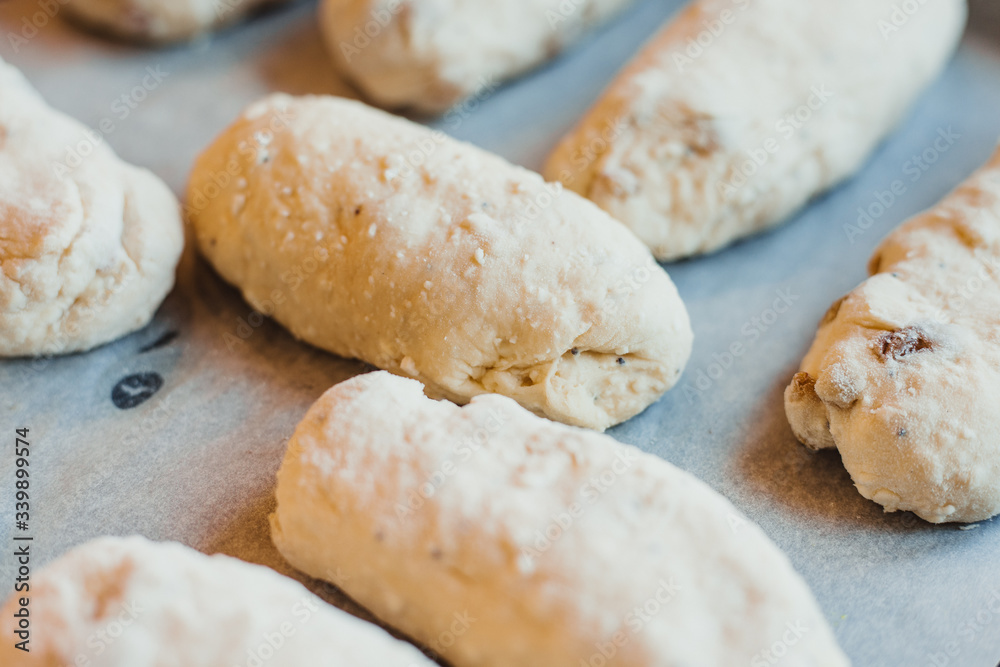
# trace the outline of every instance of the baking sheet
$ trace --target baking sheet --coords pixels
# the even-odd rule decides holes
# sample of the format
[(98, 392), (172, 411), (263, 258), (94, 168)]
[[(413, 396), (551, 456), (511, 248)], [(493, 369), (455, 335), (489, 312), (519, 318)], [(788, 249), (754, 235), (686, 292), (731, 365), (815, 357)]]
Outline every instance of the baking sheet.
[[(1000, 601), (1000, 526), (989, 520), (969, 530), (926, 524), (910, 514), (887, 515), (855, 491), (835, 452), (812, 453), (797, 444), (783, 416), (782, 392), (830, 303), (864, 279), (867, 259), (877, 242), (898, 223), (937, 201), (990, 155), (1000, 134), (1000, 12), (994, 3), (979, 0), (959, 55), (909, 118), (854, 180), (819, 200), (786, 226), (707, 258), (667, 266), (689, 308), (696, 336), (694, 353), (680, 386), (641, 416), (609, 432), (699, 476), (737, 505), (785, 550), (812, 587), (846, 652), (858, 666), (949, 665), (993, 667), (1000, 657)], [(14, 428), (31, 428), (33, 569), (79, 543), (103, 534), (142, 534), (151, 538), (178, 540), (206, 552), (224, 552), (296, 577), (270, 544), (266, 517), (273, 507), (273, 480), (288, 437), (308, 406), (329, 386), (365, 369), (362, 364), (337, 358), (297, 343), (275, 323), (249, 323), (250, 307), (189, 252), (180, 267), (178, 286), (147, 329), (87, 354), (47, 360), (0, 361), (0, 425), (4, 442), (0, 459), (0, 543), (10, 545), (13, 528)], [(0, 55), (23, 70), (52, 104), (94, 127), (111, 118), (113, 129), (104, 137), (125, 159), (151, 168), (181, 194), (194, 155), (248, 103), (269, 91), (355, 95), (332, 68), (320, 42), (312, 2), (299, 3), (186, 47), (151, 52), (82, 34), (55, 16), (24, 43), (9, 40), (47, 4), (37, 0), (0, 2)], [(552, 147), (655, 28), (682, 5), (677, 0), (647, 0), (551, 65), (500, 90), (440, 128), (537, 170)], [(907, 190), (865, 234), (850, 240), (843, 227), (897, 179), (906, 180)], [(159, 374), (164, 384), (150, 399), (130, 409), (116, 408), (112, 390), (124, 377)], [(948, 128), (959, 137), (915, 183), (902, 173), (913, 155), (924, 152)], [(13, 549), (0, 549), (0, 596), (14, 579)], [(328, 600), (364, 616), (331, 586), (303, 580)], [(149, 67), (160, 73), (161, 83), (136, 95)], [(737, 341), (748, 351), (731, 361), (716, 359)], [(768, 311), (781, 294), (792, 304), (783, 315)]]

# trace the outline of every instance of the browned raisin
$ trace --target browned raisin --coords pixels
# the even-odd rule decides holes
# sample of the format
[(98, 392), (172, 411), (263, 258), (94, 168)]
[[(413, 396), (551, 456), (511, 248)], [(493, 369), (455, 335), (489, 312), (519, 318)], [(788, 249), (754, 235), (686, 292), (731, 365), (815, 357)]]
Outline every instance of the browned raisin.
[(884, 359), (891, 357), (897, 362), (908, 356), (923, 351), (933, 351), (934, 344), (925, 331), (914, 325), (883, 334), (876, 339), (876, 348)]
[(793, 378), (792, 383), (792, 390), (793, 398), (801, 400), (803, 396), (807, 396), (815, 393), (815, 379), (807, 373), (803, 372), (797, 372)]

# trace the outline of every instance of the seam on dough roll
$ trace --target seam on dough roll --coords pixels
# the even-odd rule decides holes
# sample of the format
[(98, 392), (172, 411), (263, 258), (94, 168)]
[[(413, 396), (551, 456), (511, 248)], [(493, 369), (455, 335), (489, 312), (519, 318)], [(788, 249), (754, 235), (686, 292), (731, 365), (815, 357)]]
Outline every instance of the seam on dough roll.
[(503, 81), (545, 62), (579, 39), (587, 30), (606, 21), (636, 0), (370, 0), (323, 0), (320, 12), (320, 23), (330, 54), (340, 69), (376, 103), (391, 108), (408, 107), (425, 112), (441, 112), (472, 94), (486, 95)]
[(900, 28), (891, 23), (897, 0), (845, 0), (817, 3), (788, 0), (697, 0), (669, 23), (622, 73), (580, 123), (559, 143), (543, 173), (590, 199), (630, 227), (664, 261), (718, 250), (738, 239), (779, 224), (813, 198), (855, 172), (941, 70), (960, 40), (966, 17), (965, 0), (934, 0), (924, 3)]
[(183, 248), (184, 234), (179, 204), (165, 184), (153, 174), (123, 162), (90, 129), (49, 107), (18, 71), (0, 60), (0, 356), (37, 356), (84, 351), (119, 338), (146, 325), (173, 286), (175, 270)]
[(830, 308), (798, 373), (785, 393), (786, 414), (798, 439), (812, 448), (836, 447), (860, 494), (884, 506), (886, 511), (911, 511), (932, 523), (981, 521), (1000, 513), (1000, 414), (995, 403), (1000, 387), (1000, 156), (1000, 150), (990, 162), (934, 208), (901, 225), (877, 249), (870, 262), (870, 278)]
[(278, 478), (276, 512), (271, 516), (272, 540), (291, 565), (316, 578), (339, 572), (338, 585), (377, 616), (435, 650), (456, 667), (576, 667), (613, 648), (615, 666), (749, 665), (793, 627), (798, 628), (784, 663), (815, 667), (848, 665), (809, 590), (782, 553), (755, 526), (744, 521), (732, 505), (695, 478), (664, 461), (603, 435), (538, 419), (504, 396), (479, 396), (464, 408), (426, 398), (417, 382), (377, 371), (334, 386), (311, 408), (292, 436)]
[(432, 395), (463, 403), (480, 393), (499, 392), (552, 419), (603, 430), (640, 412), (676, 383), (690, 354), (692, 335), (687, 313), (669, 277), (632, 233), (591, 203), (489, 153), (356, 102), (334, 98), (275, 95), (253, 105), (199, 157), (190, 180), (187, 206), (201, 252), (259, 311), (271, 314), (298, 338), (342, 356), (358, 358), (386, 370), (422, 380)]
[(207, 556), (177, 543), (155, 543), (141, 537), (118, 538), (104, 537), (82, 544), (31, 576), (29, 612), (31, 625), (27, 653), (14, 647), (23, 639), (16, 634), (21, 593), (15, 593), (7, 600), (0, 615), (0, 663), (7, 667), (62, 667), (68, 665), (98, 665), (102, 667), (227, 667), (239, 665), (350, 667), (435, 667), (414, 646), (395, 639), (383, 630), (321, 601), (297, 582), (266, 568), (223, 555)]
[(239, 20), (264, 6), (280, 4), (288, 0), (60, 0), (69, 16), (87, 27), (125, 39), (158, 44), (189, 40)]

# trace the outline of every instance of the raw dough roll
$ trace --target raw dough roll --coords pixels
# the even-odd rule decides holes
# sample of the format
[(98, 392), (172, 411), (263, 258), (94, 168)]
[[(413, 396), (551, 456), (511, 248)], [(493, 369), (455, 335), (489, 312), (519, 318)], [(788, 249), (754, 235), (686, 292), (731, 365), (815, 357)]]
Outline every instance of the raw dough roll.
[(806, 202), (855, 172), (942, 68), (960, 39), (966, 16), (965, 0), (929, 0), (911, 15), (900, 12), (898, 0), (840, 0), (820, 3), (796, 0), (698, 0), (667, 26), (620, 76), (586, 117), (557, 147), (543, 173), (597, 203), (636, 232), (662, 261), (713, 251), (785, 220)]
[[(227, 667), (235, 666), (300, 667), (307, 664), (329, 667), (435, 667), (414, 646), (395, 639), (381, 629), (322, 602), (301, 585), (266, 568), (221, 555), (209, 557), (176, 543), (154, 543), (140, 537), (97, 539), (75, 549), (31, 577), (29, 592), (14, 593), (4, 606), (0, 623), (0, 664), (9, 667), (59, 667), (77, 665), (96, 667)], [(14, 647), (25, 639), (17, 634), (19, 618), (14, 615), (26, 607), (29, 620), (28, 653)], [(27, 607), (20, 606), (20, 596), (31, 595)]]
[(504, 396), (480, 396), (465, 408), (426, 399), (418, 383), (379, 372), (351, 379), (330, 389), (311, 409), (293, 435), (278, 477), (276, 514), (272, 515), (272, 539), (291, 565), (319, 579), (339, 571), (339, 586), (381, 618), (427, 645), (457, 667), (574, 667), (603, 664), (631, 667), (756, 664), (776, 642), (785, 644), (784, 665), (847, 666), (808, 588), (783, 555), (758, 528), (739, 517), (735, 508), (699, 481), (662, 460), (602, 435), (538, 419)]
[(633, 0), (405, 0), (324, 0), (319, 21), (330, 53), (342, 71), (375, 102), (386, 107), (410, 107), (426, 112), (440, 112), (476, 92), (488, 93), (503, 80), (519, 74), (554, 57), (592, 27), (606, 21)]
[(242, 18), (252, 11), (266, 5), (285, 2), (289, 0), (59, 0), (65, 3), (66, 11), (75, 19), (87, 25), (123, 38), (146, 42), (161, 43), (186, 40)]
[(188, 206), (201, 252), (259, 310), (274, 317), (298, 337), (321, 348), (423, 381), (433, 395), (463, 402), (480, 393), (504, 393), (541, 415), (602, 430), (642, 411), (675, 384), (689, 356), (692, 336), (686, 311), (670, 279), (629, 231), (589, 202), (477, 148), (352, 101), (333, 98), (293, 98), (277, 94), (251, 106), (197, 161), (189, 185)]
[(899, 227), (878, 249), (869, 264), (872, 277), (832, 307), (821, 324), (815, 341), (785, 395), (786, 414), (799, 440), (813, 448), (837, 447), (860, 493), (891, 511), (910, 510), (931, 523), (982, 521), (1000, 512), (1000, 336), (1000, 151), (992, 161), (936, 207)]
[(163, 182), (149, 172), (122, 162), (96, 133), (49, 107), (17, 70), (0, 60), (0, 335), (0, 356), (25, 356), (69, 353), (93, 348), (145, 326), (172, 287), (183, 244), (183, 226), (178, 202)]

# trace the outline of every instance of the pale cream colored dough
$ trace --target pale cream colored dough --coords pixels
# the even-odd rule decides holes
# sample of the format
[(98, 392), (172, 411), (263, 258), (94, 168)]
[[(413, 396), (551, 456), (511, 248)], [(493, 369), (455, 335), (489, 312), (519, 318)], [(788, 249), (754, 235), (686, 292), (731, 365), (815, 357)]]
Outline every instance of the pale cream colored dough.
[(872, 276), (831, 308), (821, 324), (814, 343), (785, 394), (786, 413), (798, 438), (813, 449), (836, 447), (860, 494), (884, 506), (887, 512), (910, 511), (933, 523), (981, 521), (1000, 513), (1000, 295), (1000, 151), (991, 161), (937, 206), (897, 228), (876, 251), (869, 265)]
[(776, 546), (718, 493), (664, 461), (604, 435), (539, 419), (503, 396), (479, 396), (464, 408), (426, 398), (418, 382), (376, 371), (335, 386), (320, 398), (294, 432), (278, 477), (277, 508), (272, 517), (272, 539), (290, 564), (313, 577), (331, 579), (387, 623), (429, 646), (457, 667), (569, 667), (606, 662), (621, 667), (755, 664), (778, 644), (783, 666), (845, 666), (847, 662), (807, 586)]
[(67, 0), (64, 6), (70, 16), (80, 22), (94, 28), (123, 38), (145, 42), (162, 43), (188, 40), (243, 18), (249, 13), (266, 5), (277, 4), (290, 0)]
[(813, 198), (857, 171), (948, 61), (962, 33), (966, 16), (965, 0), (929, 0), (902, 21), (894, 12), (899, 0), (840, 0), (829, 2), (794, 0), (697, 0), (666, 26), (628, 67), (551, 155), (543, 174), (590, 199), (631, 228), (661, 260), (673, 260), (720, 249), (738, 239), (779, 224)]
[(640, 412), (675, 385), (690, 354), (692, 335), (686, 310), (668, 276), (630, 231), (591, 203), (485, 151), (353, 101), (324, 97), (294, 98), (277, 94), (253, 105), (200, 156), (191, 175), (187, 205), (201, 252), (258, 310), (272, 315), (296, 336), (323, 349), (423, 381), (432, 395), (464, 403), (479, 393), (501, 393), (552, 419), (603, 430)]
[(441, 112), (471, 95), (490, 95), (501, 82), (550, 60), (594, 27), (607, 21), (636, 0), (326, 0), (321, 3), (320, 24), (331, 56), (345, 75), (358, 85), (373, 102), (389, 108), (406, 107), (430, 113)]
[(120, 161), (99, 134), (49, 107), (18, 71), (0, 60), (0, 356), (31, 356), (68, 353), (91, 349), (145, 326), (172, 287), (184, 240), (180, 206), (166, 185), (152, 173)]
[(16, 634), (21, 594), (14, 592), (0, 613), (0, 664), (9, 667), (257, 667), (435, 667), (412, 645), (392, 638), (386, 631), (321, 601), (300, 584), (269, 569), (220, 555), (210, 557), (177, 543), (155, 543), (140, 537), (119, 538), (105, 537), (81, 545), (30, 577), (30, 621), (28, 653), (14, 647), (24, 639)]

